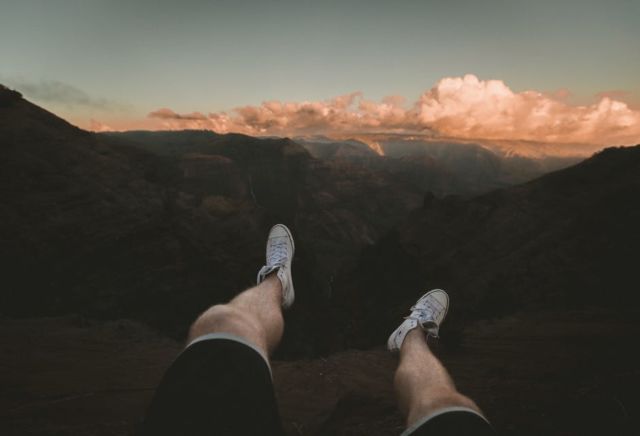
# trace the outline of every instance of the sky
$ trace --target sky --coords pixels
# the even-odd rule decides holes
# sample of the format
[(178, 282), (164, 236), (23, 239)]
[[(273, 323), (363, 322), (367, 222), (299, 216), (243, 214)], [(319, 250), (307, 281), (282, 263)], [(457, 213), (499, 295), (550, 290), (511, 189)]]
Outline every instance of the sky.
[(22, 92), (27, 98), (83, 128), (97, 130), (147, 128), (206, 128), (255, 134), (290, 134), (356, 131), (430, 132), (450, 137), (611, 143), (640, 141), (640, 25), (640, 0), (400, 0), (396, 1), (216, 0), (0, 0), (0, 82)]

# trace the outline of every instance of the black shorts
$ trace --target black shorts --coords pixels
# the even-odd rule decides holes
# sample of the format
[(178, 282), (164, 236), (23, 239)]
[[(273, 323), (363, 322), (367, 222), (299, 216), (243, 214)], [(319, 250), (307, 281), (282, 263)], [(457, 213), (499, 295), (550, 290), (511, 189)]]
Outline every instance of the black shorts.
[[(210, 334), (197, 339), (182, 352), (167, 371), (156, 391), (141, 427), (140, 434), (148, 436), (155, 435), (187, 436), (212, 435), (284, 435), (275, 397), (270, 367), (266, 359), (257, 348), (237, 337), (224, 334)], [(493, 430), (486, 420), (476, 413), (467, 409), (452, 408), (420, 421), (417, 425), (407, 430), (405, 434), (415, 436), (429, 435), (434, 436), (477, 436), (494, 435)]]
[(495, 436), (495, 431), (485, 418), (476, 412), (470, 409), (459, 407), (452, 407), (442, 410), (420, 420), (410, 428), (403, 433), (403, 436)]
[(234, 336), (222, 334), (212, 334), (196, 339), (175, 360), (164, 376), (153, 398), (142, 426), (141, 434), (150, 436), (155, 435), (187, 436), (204, 435), (284, 435), (276, 403), (270, 368), (266, 360), (255, 347)]

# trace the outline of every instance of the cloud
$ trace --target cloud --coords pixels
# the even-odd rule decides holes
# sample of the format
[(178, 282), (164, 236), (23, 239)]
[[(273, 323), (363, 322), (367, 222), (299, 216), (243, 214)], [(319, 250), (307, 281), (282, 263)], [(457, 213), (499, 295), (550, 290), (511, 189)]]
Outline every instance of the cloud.
[(207, 119), (207, 117), (201, 113), (195, 112), (189, 114), (181, 115), (176, 113), (170, 109), (166, 108), (162, 108), (157, 110), (150, 113), (148, 117), (170, 120), (195, 121), (203, 121)]
[(96, 132), (107, 132), (114, 131), (114, 129), (110, 126), (94, 119), (91, 119), (89, 123), (89, 127), (87, 128), (91, 131)]
[(121, 111), (129, 109), (127, 105), (107, 99), (92, 96), (80, 89), (66, 83), (54, 80), (40, 81), (32, 81), (21, 78), (4, 78), (5, 81), (13, 88), (19, 91), (27, 98), (47, 103), (59, 104), (70, 108), (77, 107), (104, 110)]
[(590, 105), (574, 106), (566, 102), (567, 90), (550, 95), (535, 91), (513, 92), (502, 80), (481, 80), (470, 74), (463, 77), (443, 78), (430, 89), (424, 92), (413, 104), (407, 105), (402, 97), (390, 96), (379, 102), (365, 99), (362, 93), (356, 92), (323, 101), (307, 102), (290, 102), (268, 101), (256, 106), (245, 106), (236, 108), (229, 112), (179, 114), (166, 107), (150, 113), (149, 117), (161, 121), (161, 127), (168, 129), (211, 129), (222, 133), (237, 132), (258, 135), (280, 135), (366, 133), (401, 133), (405, 134), (428, 133), (439, 137), (469, 139), (534, 141), (554, 143), (578, 143), (608, 145), (640, 143), (640, 112), (632, 110), (627, 104), (603, 94), (599, 101)]
[(471, 74), (461, 78), (444, 78), (433, 88), (421, 96), (414, 109), (421, 124), (429, 126), (443, 135), (464, 138), (515, 140), (528, 140), (559, 143), (569, 143), (574, 142), (607, 144), (640, 142), (640, 112), (631, 110), (625, 103), (606, 97), (591, 105), (574, 106), (536, 91), (513, 92), (504, 82), (497, 80), (482, 81)]
[(406, 127), (407, 110), (402, 107), (403, 97), (387, 97), (380, 103), (366, 100), (359, 91), (324, 101), (312, 102), (291, 102), (267, 101), (258, 106), (246, 106), (235, 108), (230, 114), (225, 112), (210, 113), (206, 115), (199, 113), (180, 114), (168, 108), (164, 108), (151, 112), (148, 116), (162, 121), (162, 127), (170, 129), (192, 128), (209, 129), (221, 132), (237, 132), (258, 135), (287, 135), (329, 132), (345, 132), (404, 131)]

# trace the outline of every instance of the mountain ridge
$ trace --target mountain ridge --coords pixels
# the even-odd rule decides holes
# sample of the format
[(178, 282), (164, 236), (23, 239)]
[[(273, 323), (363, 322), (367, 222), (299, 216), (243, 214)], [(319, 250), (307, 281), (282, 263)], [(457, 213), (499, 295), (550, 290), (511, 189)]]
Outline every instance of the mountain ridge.
[[(291, 225), (301, 246), (295, 263), (297, 282), (309, 289), (309, 296), (299, 298), (299, 310), (291, 315), (294, 323), (302, 323), (313, 306), (327, 304), (333, 275), (345, 265), (354, 263), (362, 247), (371, 244), (398, 219), (421, 203), (420, 191), (383, 173), (342, 163), (325, 163), (312, 158), (302, 147), (289, 139), (262, 139), (236, 135), (217, 135), (209, 132), (137, 133), (151, 141), (148, 147), (142, 138), (134, 142), (117, 136), (84, 132), (36, 107), (13, 93), (0, 108), (0, 183), (2, 191), (0, 218), (0, 259), (8, 287), (2, 294), (2, 313), (9, 316), (81, 312), (96, 317), (134, 317), (178, 336), (186, 330), (191, 319), (210, 304), (225, 301), (250, 284), (263, 260), (264, 234), (273, 223), (283, 221)], [(171, 148), (158, 147), (159, 139), (169, 136)], [(299, 342), (303, 344), (306, 329), (302, 327)]]
[[(606, 149), (575, 166), (548, 174), (530, 182), (468, 199), (450, 197), (442, 199), (426, 196), (423, 207), (414, 211), (363, 257), (354, 278), (348, 278), (339, 287), (362, 289), (369, 301), (368, 314), (358, 321), (363, 324), (350, 334), (352, 338), (362, 337), (365, 326), (376, 325), (382, 335), (403, 311), (416, 292), (426, 286), (447, 288), (458, 303), (451, 324), (464, 323), (467, 318), (488, 318), (550, 306), (559, 309), (603, 305), (623, 310), (636, 305), (640, 300), (630, 285), (634, 280), (634, 246), (640, 245), (640, 235), (636, 224), (640, 218), (640, 146)], [(345, 300), (358, 299), (358, 295), (348, 295)], [(389, 289), (394, 289), (395, 297), (388, 297)], [(396, 307), (392, 310), (379, 310), (385, 307)]]
[[(7, 90), (0, 92), (1, 175), (0, 256), (9, 288), (2, 295), (4, 315), (49, 314), (80, 312), (99, 317), (133, 317), (179, 337), (193, 317), (210, 304), (226, 300), (250, 284), (263, 255), (263, 235), (274, 222), (284, 221), (292, 226), (300, 247), (293, 266), (299, 289), (306, 289), (291, 315), (284, 353), (316, 354), (350, 346), (366, 346), (382, 342), (384, 333), (424, 285), (443, 286), (462, 302), (451, 323), (453, 327), (469, 318), (500, 316), (521, 309), (532, 310), (554, 299), (571, 306), (582, 288), (591, 299), (612, 273), (614, 285), (630, 280), (629, 241), (636, 241), (635, 223), (638, 207), (638, 147), (605, 150), (580, 164), (524, 184), (473, 197), (451, 195), (440, 198), (422, 190), (387, 168), (370, 168), (348, 157), (317, 159), (292, 139), (258, 138), (201, 131), (94, 134), (76, 128)], [(338, 330), (335, 336), (326, 335), (326, 328)]]

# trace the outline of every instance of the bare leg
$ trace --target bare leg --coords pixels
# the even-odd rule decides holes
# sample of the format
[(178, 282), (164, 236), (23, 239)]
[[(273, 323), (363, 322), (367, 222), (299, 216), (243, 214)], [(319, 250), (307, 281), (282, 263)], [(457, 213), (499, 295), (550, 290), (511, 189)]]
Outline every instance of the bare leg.
[(188, 337), (188, 343), (200, 336), (211, 333), (226, 333), (238, 336), (253, 344), (263, 351), (265, 356), (270, 356), (280, 342), (284, 328), (284, 322), (282, 312), (282, 288), (281, 283), (275, 273), (267, 277), (262, 283), (239, 294), (227, 304), (215, 305), (204, 312), (191, 326)]
[(400, 361), (394, 381), (400, 408), (407, 418), (407, 427), (411, 426), (421, 419), (441, 409), (451, 407), (466, 407), (481, 413), (479, 408), (474, 402), (457, 391), (449, 374), (440, 362), (432, 353), (427, 344), (424, 332), (418, 328), (408, 332), (400, 350)]

